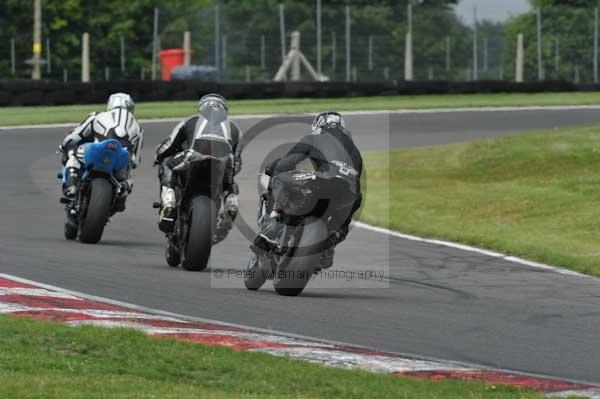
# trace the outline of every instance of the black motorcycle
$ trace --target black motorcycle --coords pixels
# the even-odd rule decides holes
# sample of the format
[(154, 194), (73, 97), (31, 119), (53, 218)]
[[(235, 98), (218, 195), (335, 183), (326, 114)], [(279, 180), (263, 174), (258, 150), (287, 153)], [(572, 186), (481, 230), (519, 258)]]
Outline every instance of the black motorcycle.
[[(197, 138), (193, 149), (187, 151), (183, 161), (173, 169), (178, 180), (177, 189), (177, 217), (173, 232), (167, 234), (168, 243), (166, 251), (166, 261), (169, 266), (176, 267), (181, 264), (185, 270), (200, 271), (206, 269), (210, 256), (212, 246), (225, 237), (218, 234), (218, 223), (226, 222), (229, 215), (224, 211), (220, 211), (223, 198), (223, 181), (227, 162), (231, 162), (231, 146), (227, 141), (218, 137)], [(155, 203), (154, 208), (160, 208), (160, 203)]]
[(244, 275), (244, 282), (247, 289), (256, 291), (269, 279), (273, 280), (274, 288), (278, 294), (286, 296), (297, 296), (303, 291), (312, 275), (322, 270), (321, 260), (329, 238), (339, 225), (339, 215), (347, 215), (353, 204), (355, 196), (346, 180), (342, 179), (338, 175), (319, 172), (309, 172), (293, 171), (279, 174), (275, 179), (269, 192), (269, 177), (265, 175), (259, 176), (259, 184), (261, 192), (257, 220), (260, 227), (267, 214), (270, 201), (274, 200), (283, 205), (282, 227), (277, 237), (275, 245), (270, 245), (266, 248), (254, 248)]

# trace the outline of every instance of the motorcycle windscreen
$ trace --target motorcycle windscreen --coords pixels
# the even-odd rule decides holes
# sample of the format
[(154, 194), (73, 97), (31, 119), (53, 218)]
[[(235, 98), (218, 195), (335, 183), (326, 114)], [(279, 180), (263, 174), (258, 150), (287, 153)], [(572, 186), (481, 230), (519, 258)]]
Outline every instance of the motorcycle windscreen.
[[(218, 108), (209, 108), (203, 110), (199, 119), (196, 125), (194, 136), (194, 141), (210, 140), (216, 142), (222, 142), (228, 146), (227, 150), (231, 153), (230, 141), (231, 143), (231, 130), (229, 121), (225, 110)], [(204, 153), (202, 154), (218, 157), (225, 155), (225, 148), (221, 148), (216, 144), (215, 150), (222, 150), (218, 152), (212, 151), (209, 153)]]
[(212, 187), (218, 187), (222, 185), (226, 165), (231, 162), (232, 148), (230, 142), (230, 125), (224, 110), (210, 108), (202, 113), (203, 118), (199, 118), (198, 122), (196, 126), (194, 141), (192, 149), (202, 155), (214, 158), (208, 165), (210, 169), (210, 179)]

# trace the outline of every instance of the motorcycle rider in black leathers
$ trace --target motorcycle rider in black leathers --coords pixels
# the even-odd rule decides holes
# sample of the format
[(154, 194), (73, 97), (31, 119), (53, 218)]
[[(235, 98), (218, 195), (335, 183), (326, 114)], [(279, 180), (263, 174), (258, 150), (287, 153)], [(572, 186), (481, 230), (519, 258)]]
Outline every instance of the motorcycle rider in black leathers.
[[(314, 120), (312, 126), (312, 134), (304, 137), (283, 157), (274, 161), (266, 168), (265, 173), (270, 176), (269, 190), (271, 190), (280, 173), (294, 170), (298, 164), (308, 158), (317, 172), (335, 172), (337, 176), (342, 178), (348, 182), (351, 192), (354, 196), (354, 201), (349, 209), (342, 210), (339, 216), (340, 220), (327, 242), (321, 260), (321, 268), (326, 269), (332, 265), (335, 246), (346, 239), (352, 216), (360, 207), (362, 200), (362, 196), (360, 188), (360, 179), (363, 167), (363, 161), (360, 152), (353, 142), (351, 134), (345, 127), (345, 122), (338, 112), (325, 112), (318, 115)], [(274, 244), (280, 231), (283, 226), (280, 222), (283, 206), (273, 199), (266, 216), (261, 225), (259, 233), (254, 242), (253, 249), (260, 248), (264, 249), (266, 245)], [(330, 198), (335, 199), (336, 193), (330, 193)]]
[(128, 167), (116, 173), (115, 177), (121, 185), (121, 194), (117, 199), (116, 207), (118, 211), (124, 211), (127, 194), (131, 193), (133, 185), (130, 179), (131, 175), (131, 170), (137, 168), (141, 160), (141, 151), (143, 144), (143, 130), (134, 116), (135, 105), (130, 95), (123, 93), (115, 93), (109, 97), (106, 111), (98, 113), (94, 112), (88, 115), (85, 121), (83, 122), (66, 136), (59, 148), (62, 153), (62, 163), (66, 168), (66, 183), (63, 194), (68, 198), (75, 197), (79, 188), (79, 181), (82, 173), (81, 166), (84, 154), (84, 144), (107, 139), (117, 139), (130, 152), (130, 161)]
[[(159, 229), (167, 234), (173, 231), (177, 214), (176, 208), (177, 202), (175, 186), (177, 182), (174, 169), (181, 163), (186, 161), (186, 155), (194, 146), (195, 138), (202, 134), (205, 129), (218, 129), (231, 145), (232, 153), (227, 164), (223, 181), (224, 209), (230, 216), (229, 221), (217, 220), (217, 234), (223, 238), (233, 226), (231, 222), (235, 219), (238, 211), (238, 198), (239, 190), (234, 178), (239, 172), (242, 164), (241, 155), (241, 149), (239, 145), (240, 130), (236, 124), (227, 117), (228, 104), (225, 98), (217, 94), (209, 94), (202, 97), (199, 102), (199, 114), (190, 117), (180, 122), (173, 130), (171, 134), (157, 149), (155, 163), (160, 165), (158, 174), (161, 185), (161, 206), (159, 220)], [(217, 120), (216, 125), (212, 126)]]

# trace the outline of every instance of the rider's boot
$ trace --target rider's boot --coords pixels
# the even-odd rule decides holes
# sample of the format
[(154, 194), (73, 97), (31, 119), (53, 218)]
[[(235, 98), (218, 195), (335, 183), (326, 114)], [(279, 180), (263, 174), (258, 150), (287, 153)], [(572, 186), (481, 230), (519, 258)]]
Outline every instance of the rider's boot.
[(225, 197), (224, 202), (224, 209), (228, 214), (232, 221), (234, 221), (238, 213), (238, 195), (233, 193), (230, 193)]
[(320, 269), (327, 269), (331, 267), (333, 263), (335, 252), (335, 246), (330, 246), (324, 250), (321, 256), (320, 263)]
[(65, 197), (72, 198), (76, 196), (78, 189), (80, 179), (79, 174), (79, 169), (72, 167), (66, 169), (67, 174), (65, 187), (64, 192)]
[(238, 195), (231, 193), (225, 196), (224, 203), (224, 212), (218, 214), (215, 233), (213, 237), (213, 244), (219, 243), (225, 239), (232, 228), (233, 227), (233, 223), (238, 213)]
[(159, 228), (162, 232), (167, 233), (173, 232), (176, 218), (176, 204), (175, 191), (171, 188), (163, 186), (161, 192), (161, 207), (159, 219)]
[(281, 210), (275, 205), (272, 211), (267, 217), (265, 217), (261, 225), (259, 236), (263, 240), (272, 245), (277, 245), (277, 239), (283, 227), (283, 226), (280, 222), (282, 215)]
[(128, 196), (132, 191), (133, 185), (132, 181), (128, 179), (127, 181), (120, 182), (121, 187), (120, 188), (119, 194), (116, 200), (115, 207), (115, 212), (123, 212), (126, 208), (126, 201)]

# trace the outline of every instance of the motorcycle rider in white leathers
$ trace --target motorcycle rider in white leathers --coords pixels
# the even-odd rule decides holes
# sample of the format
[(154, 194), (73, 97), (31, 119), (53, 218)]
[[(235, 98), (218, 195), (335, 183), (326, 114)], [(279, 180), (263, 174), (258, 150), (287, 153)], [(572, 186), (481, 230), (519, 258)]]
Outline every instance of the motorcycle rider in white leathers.
[(121, 194), (117, 201), (117, 211), (124, 211), (127, 194), (131, 193), (132, 185), (130, 178), (131, 169), (136, 169), (141, 160), (141, 151), (143, 143), (143, 130), (133, 115), (135, 106), (131, 96), (125, 93), (115, 93), (110, 96), (107, 103), (107, 110), (103, 112), (93, 112), (77, 127), (65, 137), (60, 147), (62, 154), (62, 162), (66, 170), (66, 184), (63, 195), (71, 198), (76, 196), (82, 171), (81, 167), (84, 154), (84, 144), (109, 139), (116, 139), (130, 152), (130, 161), (128, 167), (116, 173), (114, 177), (121, 183)]

